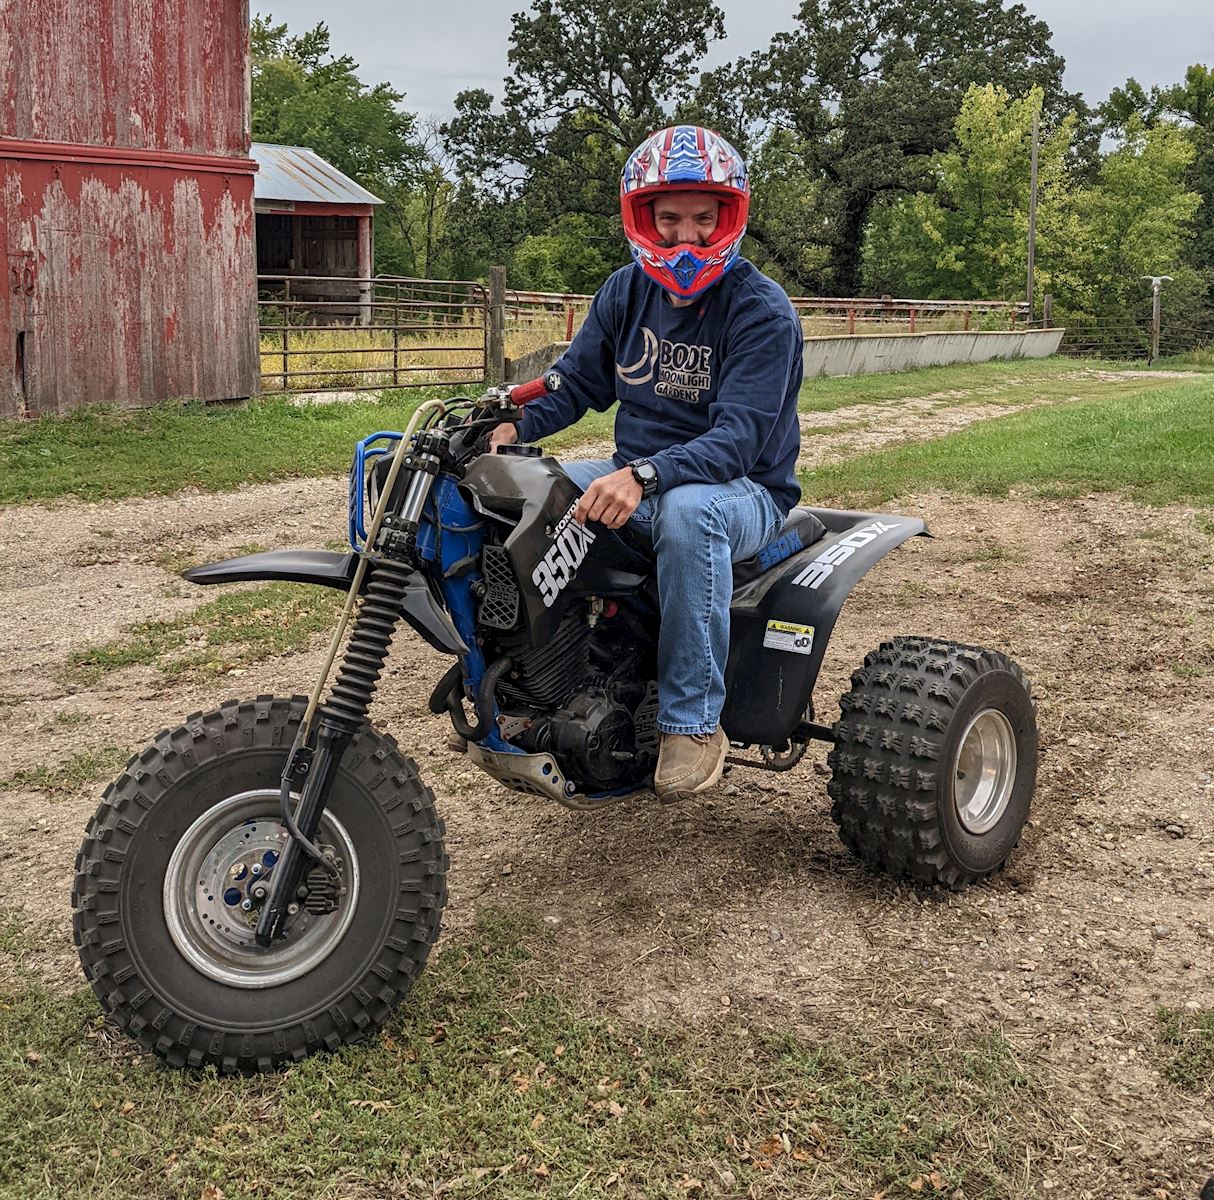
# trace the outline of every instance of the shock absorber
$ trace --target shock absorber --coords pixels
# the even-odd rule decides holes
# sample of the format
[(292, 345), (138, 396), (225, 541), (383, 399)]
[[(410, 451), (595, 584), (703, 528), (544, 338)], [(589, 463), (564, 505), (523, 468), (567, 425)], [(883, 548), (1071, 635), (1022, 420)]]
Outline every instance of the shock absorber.
[(272, 888), (259, 916), (255, 932), (257, 944), (268, 947), (304, 897), (300, 893), (311, 859), (333, 875), (337, 869), (321, 856), (314, 842), (343, 752), (362, 727), (379, 680), (404, 603), (421, 515), (441, 461), (438, 447), (418, 446), (404, 461), (413, 471), (400, 512), (383, 516), (376, 541), (377, 558), (368, 564), (365, 589), (337, 678), (318, 717), (315, 753), (304, 747), (296, 757), (295, 774), (303, 779), (301, 798), (292, 815), (284, 783), (284, 817), (291, 835), (274, 867)]
[(412, 569), (405, 563), (384, 558), (368, 567), (368, 583), (351, 636), (329, 696), (321, 711), (321, 723), (332, 722), (352, 737), (362, 725), (378, 683), (403, 606)]

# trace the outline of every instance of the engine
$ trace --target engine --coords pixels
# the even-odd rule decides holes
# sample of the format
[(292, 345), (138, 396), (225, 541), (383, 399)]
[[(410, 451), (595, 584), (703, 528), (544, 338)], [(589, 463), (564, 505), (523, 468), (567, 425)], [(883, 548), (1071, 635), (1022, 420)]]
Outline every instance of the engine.
[(590, 623), (590, 602), (570, 605), (552, 637), (532, 648), (524, 631), (495, 632), (496, 653), (510, 656), (513, 665), (500, 679), (496, 692), (499, 709), (507, 719), (506, 736), (527, 752), (552, 754), (566, 774), (588, 792), (608, 791), (642, 781), (652, 769), (657, 747), (656, 716), (656, 685), (647, 681), (652, 673), (646, 656), (631, 636), (628, 620), (617, 615)]

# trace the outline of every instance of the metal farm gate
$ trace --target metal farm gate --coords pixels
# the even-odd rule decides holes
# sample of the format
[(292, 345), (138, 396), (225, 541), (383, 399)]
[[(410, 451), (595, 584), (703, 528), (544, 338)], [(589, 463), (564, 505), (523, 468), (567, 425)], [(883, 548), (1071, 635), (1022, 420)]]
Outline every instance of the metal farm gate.
[(360, 391), (409, 386), (481, 384), (488, 374), (490, 308), (488, 287), (475, 281), (442, 281), (389, 277), (300, 277), (260, 275), (257, 280), (262, 390), (268, 392)]

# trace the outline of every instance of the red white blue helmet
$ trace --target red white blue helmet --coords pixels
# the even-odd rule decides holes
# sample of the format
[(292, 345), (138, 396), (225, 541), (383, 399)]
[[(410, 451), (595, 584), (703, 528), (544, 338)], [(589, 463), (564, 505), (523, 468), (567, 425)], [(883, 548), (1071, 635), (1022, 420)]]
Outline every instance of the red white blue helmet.
[[(625, 233), (636, 265), (650, 278), (677, 297), (694, 298), (719, 281), (736, 261), (748, 218), (750, 192), (745, 163), (738, 152), (719, 134), (697, 125), (676, 125), (651, 134), (628, 158), (621, 177), (621, 214)], [(721, 202), (717, 225), (708, 246), (685, 244), (663, 247), (655, 224), (653, 203), (658, 192), (691, 192), (711, 194)]]

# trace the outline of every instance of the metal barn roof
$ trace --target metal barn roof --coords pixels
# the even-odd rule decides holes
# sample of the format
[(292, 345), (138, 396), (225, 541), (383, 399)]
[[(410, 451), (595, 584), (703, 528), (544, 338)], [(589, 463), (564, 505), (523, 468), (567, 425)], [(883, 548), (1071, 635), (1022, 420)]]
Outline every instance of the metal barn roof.
[(249, 155), (257, 162), (259, 168), (254, 178), (254, 201), (283, 201), (334, 204), (376, 205), (384, 202), (319, 156), (311, 148), (252, 142)]

